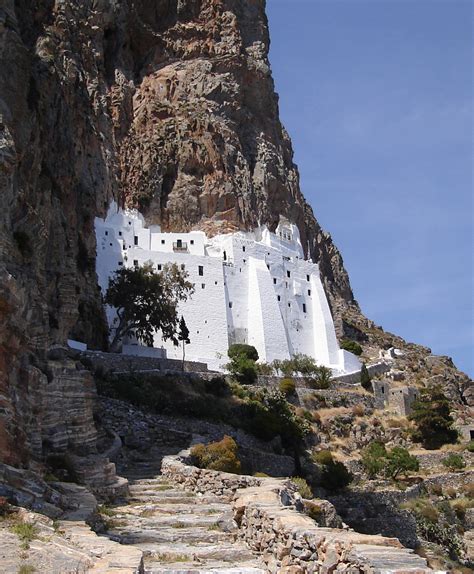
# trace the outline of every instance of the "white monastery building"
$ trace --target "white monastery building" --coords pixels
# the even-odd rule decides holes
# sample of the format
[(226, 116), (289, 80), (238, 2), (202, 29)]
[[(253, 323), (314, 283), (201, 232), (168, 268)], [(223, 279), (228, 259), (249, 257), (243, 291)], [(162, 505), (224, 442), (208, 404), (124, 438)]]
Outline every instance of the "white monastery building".
[[(97, 254), (97, 273), (100, 287), (105, 294), (110, 276), (123, 265), (129, 267), (151, 262), (158, 272), (166, 263), (175, 263), (188, 273), (188, 280), (194, 284), (194, 294), (179, 307), (179, 314), (184, 316), (190, 332), (190, 344), (186, 346), (186, 360), (208, 363), (209, 368), (222, 370), (222, 365), (228, 362), (227, 349), (232, 343), (246, 343), (256, 347), (261, 361), (270, 362), (276, 359), (286, 359), (298, 353), (312, 356), (318, 363), (334, 369), (335, 374), (360, 371), (360, 361), (352, 354), (339, 348), (330, 311), (320, 278), (318, 265), (305, 259), (297, 227), (282, 218), (274, 234), (264, 226), (252, 232), (241, 232), (208, 238), (202, 230), (183, 233), (162, 233), (159, 226), (144, 227), (144, 218), (136, 211), (120, 210), (113, 202), (105, 219), (96, 218)], [(181, 358), (181, 349), (169, 341), (163, 341), (158, 331), (155, 336), (155, 349), (162, 349), (161, 355), (171, 358)], [(144, 347), (126, 345), (126, 352), (134, 354), (147, 354)], [(109, 323), (113, 329), (115, 310), (107, 309)]]

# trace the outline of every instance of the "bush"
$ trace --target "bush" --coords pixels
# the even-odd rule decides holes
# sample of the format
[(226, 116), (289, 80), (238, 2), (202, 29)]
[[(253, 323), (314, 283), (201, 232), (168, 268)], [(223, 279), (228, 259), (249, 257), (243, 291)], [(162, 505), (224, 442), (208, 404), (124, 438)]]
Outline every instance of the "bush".
[(394, 447), (387, 455), (386, 460), (385, 475), (395, 480), (400, 472), (402, 472), (406, 475), (410, 471), (417, 471), (419, 468), (419, 462), (417, 458), (409, 453), (404, 447)]
[(191, 452), (191, 456), (194, 464), (200, 468), (232, 473), (236, 474), (240, 474), (241, 470), (241, 463), (237, 456), (238, 445), (232, 437), (225, 435), (221, 441), (210, 443), (206, 445), (202, 444), (198, 444), (192, 447)]
[(460, 454), (452, 453), (442, 460), (442, 464), (452, 471), (458, 470), (462, 470), (466, 465), (464, 459)]
[(332, 454), (329, 450), (322, 450), (315, 453), (313, 453), (312, 457), (313, 461), (319, 464), (326, 465), (330, 464), (334, 462)]
[(471, 441), (467, 444), (466, 449), (469, 452), (474, 453), (474, 440), (472, 441)]
[(209, 393), (216, 396), (221, 397), (227, 396), (231, 394), (231, 389), (228, 383), (224, 377), (220, 376), (216, 376), (209, 380), (205, 379), (204, 384), (205, 392)]
[(309, 499), (313, 498), (313, 494), (310, 487), (305, 479), (300, 477), (292, 477), (291, 480), (296, 486), (298, 491), (302, 498), (307, 499)]
[(23, 549), (29, 549), (29, 544), (33, 539), (37, 538), (39, 533), (38, 529), (34, 524), (21, 522), (21, 523), (13, 525), (10, 530), (15, 534), (16, 534), (22, 543), (21, 545)]
[(294, 395), (296, 391), (296, 387), (295, 382), (292, 378), (286, 378), (282, 379), (279, 385), (279, 390), (286, 396)]
[(370, 392), (374, 391), (373, 390), (370, 376), (367, 368), (364, 362), (362, 365), (360, 373), (360, 382), (362, 387), (366, 390)]
[(385, 466), (387, 453), (385, 446), (383, 443), (376, 441), (371, 444), (362, 450), (361, 462), (370, 479), (374, 478), (381, 473)]
[(421, 442), (426, 449), (439, 449), (442, 445), (456, 442), (458, 435), (456, 430), (452, 428), (454, 421), (450, 414), (450, 404), (448, 399), (444, 394), (440, 386), (438, 385), (422, 390), (419, 397), (412, 405), (412, 412), (408, 417), (416, 424), (416, 430), (413, 434), (413, 439), (417, 442)]
[(258, 361), (259, 357), (258, 352), (255, 347), (250, 345), (244, 344), (233, 344), (228, 348), (228, 353), (229, 358), (233, 359), (237, 357), (244, 357), (251, 360), (255, 362)]
[(274, 375), (274, 368), (272, 364), (264, 362), (262, 362), (256, 364), (257, 371), (259, 375), (267, 376), (271, 376)]
[(342, 462), (334, 461), (324, 466), (321, 478), (321, 486), (330, 491), (338, 490), (347, 487), (353, 479), (353, 475)]
[(363, 351), (362, 347), (356, 341), (348, 340), (343, 340), (340, 345), (341, 348), (354, 354), (357, 356), (361, 355)]
[(255, 472), (253, 475), (254, 477), (265, 478), (269, 477), (269, 475), (263, 472)]

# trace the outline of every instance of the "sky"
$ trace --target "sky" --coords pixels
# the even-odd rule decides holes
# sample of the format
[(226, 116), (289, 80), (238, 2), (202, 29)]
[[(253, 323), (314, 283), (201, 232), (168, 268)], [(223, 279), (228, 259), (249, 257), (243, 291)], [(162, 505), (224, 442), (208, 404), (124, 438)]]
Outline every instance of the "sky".
[(301, 177), (301, 188), (324, 229), (330, 232), (343, 257), (355, 295), (365, 315), (386, 330), (431, 348), (433, 353), (451, 356), (458, 368), (474, 376), (473, 143), (473, 2), (469, 0), (267, 0), (271, 41), (270, 60), (280, 103), (280, 116), (291, 137)]

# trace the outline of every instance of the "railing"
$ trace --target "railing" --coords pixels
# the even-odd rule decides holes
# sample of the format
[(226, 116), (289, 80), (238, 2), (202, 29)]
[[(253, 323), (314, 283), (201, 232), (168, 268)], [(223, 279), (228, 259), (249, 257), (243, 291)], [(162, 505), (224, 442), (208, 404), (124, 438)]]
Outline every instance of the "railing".
[(173, 242), (173, 251), (182, 252), (186, 252), (188, 251), (188, 247), (187, 242)]

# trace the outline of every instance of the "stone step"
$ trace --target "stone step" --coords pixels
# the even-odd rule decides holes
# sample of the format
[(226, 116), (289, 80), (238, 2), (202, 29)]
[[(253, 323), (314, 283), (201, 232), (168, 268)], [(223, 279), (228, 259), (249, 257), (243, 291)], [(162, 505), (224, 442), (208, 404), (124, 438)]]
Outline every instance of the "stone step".
[(192, 544), (183, 541), (174, 543), (171, 550), (169, 544), (144, 544), (139, 546), (145, 553), (145, 564), (151, 568), (158, 567), (158, 564), (169, 564), (168, 560), (163, 560), (163, 556), (178, 556), (184, 560), (189, 557), (190, 562), (196, 561), (208, 564), (211, 562), (222, 564), (227, 564), (231, 563), (248, 565), (249, 562), (255, 565), (257, 559), (248, 547), (241, 542), (223, 541), (216, 544)]
[(108, 534), (122, 544), (135, 546), (147, 543), (155, 543), (159, 544), (164, 543), (173, 544), (184, 540), (190, 544), (199, 543), (212, 545), (227, 538), (227, 534), (219, 530), (210, 529), (207, 527), (163, 527), (159, 525), (152, 525), (144, 523), (132, 526), (117, 527), (110, 530)]
[(217, 530), (217, 521), (222, 517), (224, 513), (214, 514), (195, 512), (191, 512), (182, 515), (175, 513), (167, 513), (163, 514), (159, 509), (150, 511), (142, 511), (142, 513), (136, 513), (134, 508), (133, 512), (119, 511), (115, 512), (114, 519), (121, 522), (127, 521), (131, 525), (133, 522), (134, 527), (144, 526), (152, 528), (192, 528), (194, 527), (209, 528)]
[(256, 568), (250, 565), (248, 566), (239, 566), (235, 567), (218, 564), (208, 564), (201, 566), (199, 566), (194, 563), (187, 564), (179, 563), (169, 564), (165, 566), (148, 568), (145, 569), (146, 574), (210, 574), (216, 572), (223, 574), (265, 574), (267, 570)]
[(205, 502), (198, 504), (190, 504), (187, 499), (185, 504), (177, 503), (167, 504), (151, 502), (136, 503), (132, 505), (128, 504), (120, 507), (114, 507), (114, 512), (130, 515), (139, 516), (144, 512), (154, 516), (162, 515), (163, 516), (172, 515), (174, 516), (179, 515), (194, 514), (198, 513), (204, 516), (213, 516), (217, 517), (229, 511), (229, 506), (220, 502)]

